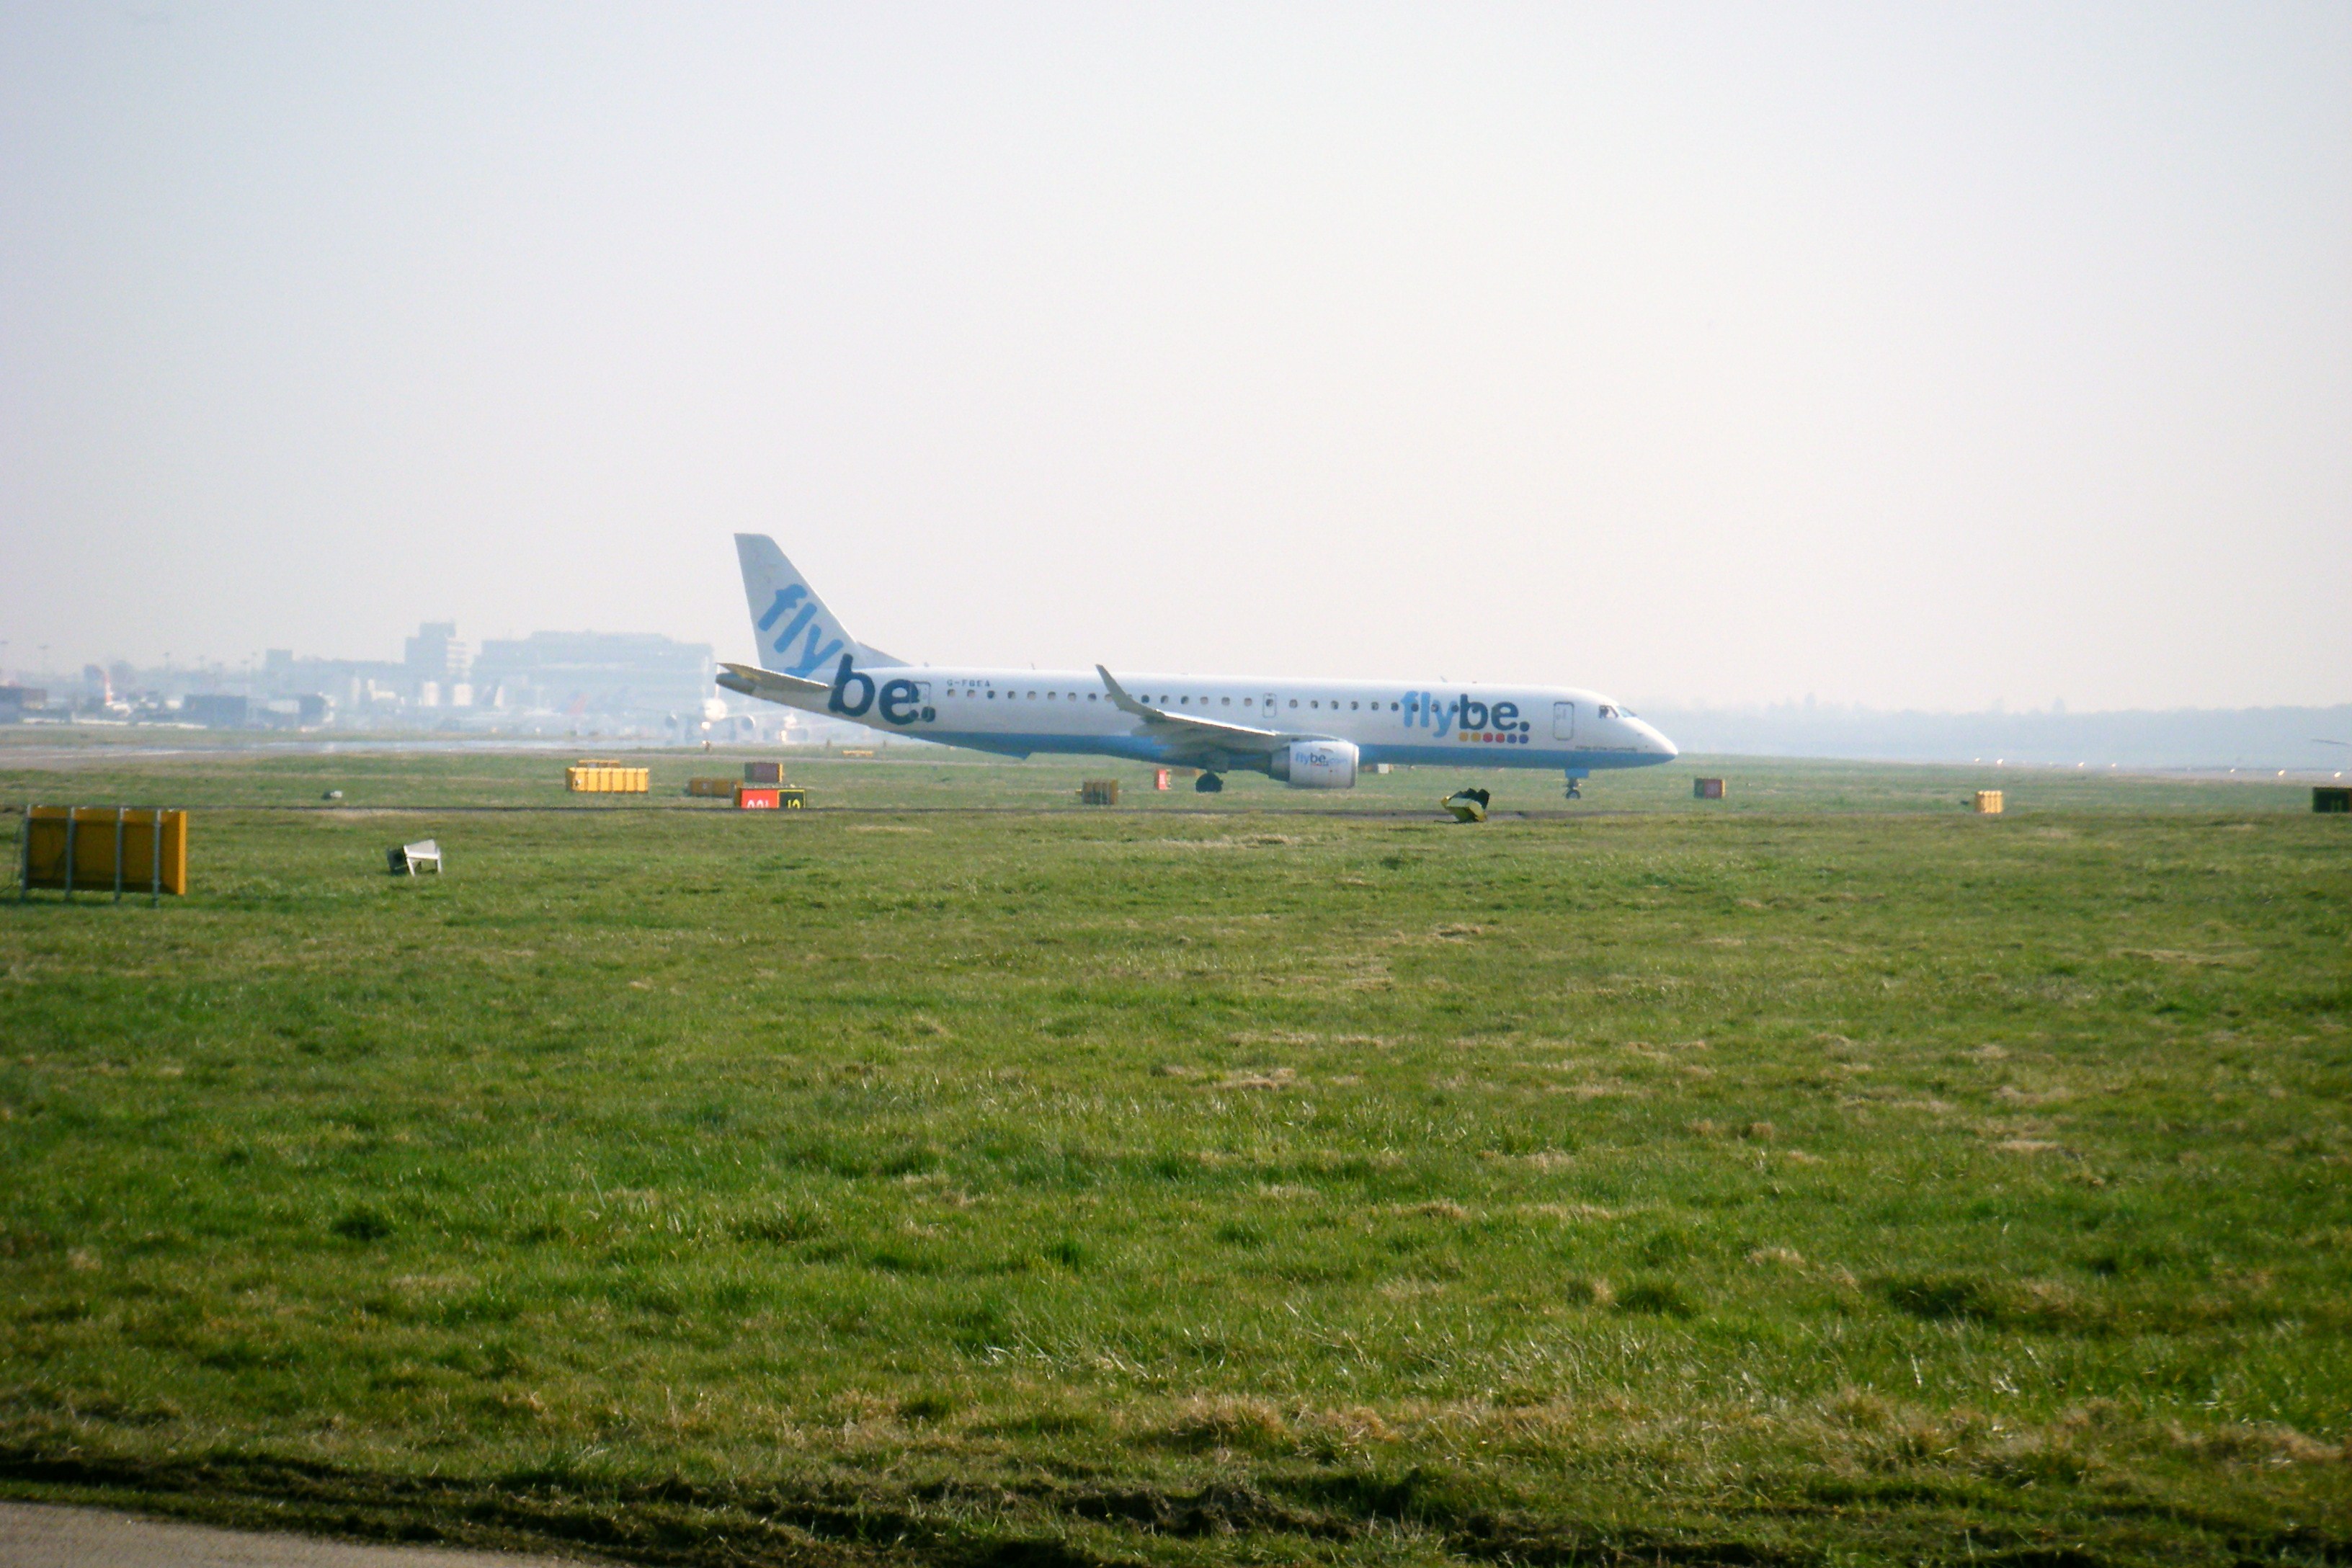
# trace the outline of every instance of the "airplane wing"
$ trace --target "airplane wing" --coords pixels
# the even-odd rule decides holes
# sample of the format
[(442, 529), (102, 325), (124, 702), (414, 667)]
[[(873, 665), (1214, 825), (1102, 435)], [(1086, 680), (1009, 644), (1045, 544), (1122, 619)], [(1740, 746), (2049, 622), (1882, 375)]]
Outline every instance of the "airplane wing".
[(1262, 755), (1273, 753), (1299, 736), (1286, 732), (1241, 725), (1171, 711), (1139, 701), (1125, 690), (1105, 667), (1097, 665), (1097, 672), (1116, 706), (1154, 726), (1161, 727), (1168, 739), (1183, 744), (1219, 749), (1231, 752)]
[(826, 682), (733, 663), (722, 663), (715, 683), (736, 692), (775, 702), (793, 704), (795, 700), (824, 695), (831, 689)]

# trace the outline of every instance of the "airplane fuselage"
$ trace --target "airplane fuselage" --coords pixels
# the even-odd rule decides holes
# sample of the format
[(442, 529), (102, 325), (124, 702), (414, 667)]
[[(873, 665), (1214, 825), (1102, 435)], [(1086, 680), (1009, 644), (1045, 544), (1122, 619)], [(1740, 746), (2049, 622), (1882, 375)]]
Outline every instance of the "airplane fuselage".
[[(1118, 682), (1137, 700), (1176, 716), (1353, 743), (1363, 763), (1592, 771), (1654, 765), (1677, 754), (1670, 742), (1612, 700), (1581, 688), (1124, 674)], [(1100, 754), (1146, 762), (1252, 769), (1259, 759), (1191, 735), (1159, 733), (1118, 704), (1096, 671), (884, 666), (839, 673), (827, 689), (792, 702), (810, 711), (929, 741), (1017, 756), (1042, 753)]]

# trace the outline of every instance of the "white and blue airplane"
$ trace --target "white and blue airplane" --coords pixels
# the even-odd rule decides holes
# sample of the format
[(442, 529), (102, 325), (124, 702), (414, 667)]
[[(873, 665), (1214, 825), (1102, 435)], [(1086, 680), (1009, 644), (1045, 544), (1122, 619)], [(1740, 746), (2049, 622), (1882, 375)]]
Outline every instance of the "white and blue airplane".
[(1569, 797), (1593, 771), (1658, 765), (1678, 755), (1674, 743), (1620, 703), (1586, 689), (1149, 674), (914, 665), (855, 640), (768, 536), (739, 533), (735, 539), (761, 665), (724, 664), (717, 683), (727, 689), (887, 732), (1016, 757), (1042, 752), (1098, 755), (1198, 769), (1197, 791), (1217, 793), (1227, 772), (1259, 772), (1299, 789), (1349, 789), (1363, 768), (1382, 763), (1554, 770), (1565, 773)]

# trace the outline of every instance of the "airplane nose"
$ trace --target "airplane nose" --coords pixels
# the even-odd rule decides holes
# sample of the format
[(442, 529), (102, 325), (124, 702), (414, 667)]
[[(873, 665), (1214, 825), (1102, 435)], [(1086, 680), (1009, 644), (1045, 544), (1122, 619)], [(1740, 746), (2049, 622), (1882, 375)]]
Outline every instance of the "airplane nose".
[(1648, 723), (1643, 722), (1642, 729), (1649, 743), (1648, 749), (1664, 760), (1670, 760), (1679, 755), (1679, 749), (1674, 742)]

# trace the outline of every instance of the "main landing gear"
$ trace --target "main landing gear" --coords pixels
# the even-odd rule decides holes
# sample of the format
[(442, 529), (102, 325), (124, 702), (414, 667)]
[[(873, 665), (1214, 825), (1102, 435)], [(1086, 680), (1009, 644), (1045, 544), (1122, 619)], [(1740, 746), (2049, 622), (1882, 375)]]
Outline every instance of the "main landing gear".
[(1221, 792), (1224, 786), (1222, 776), (1213, 773), (1203, 772), (1196, 778), (1194, 788), (1197, 793), (1205, 794), (1215, 794)]

